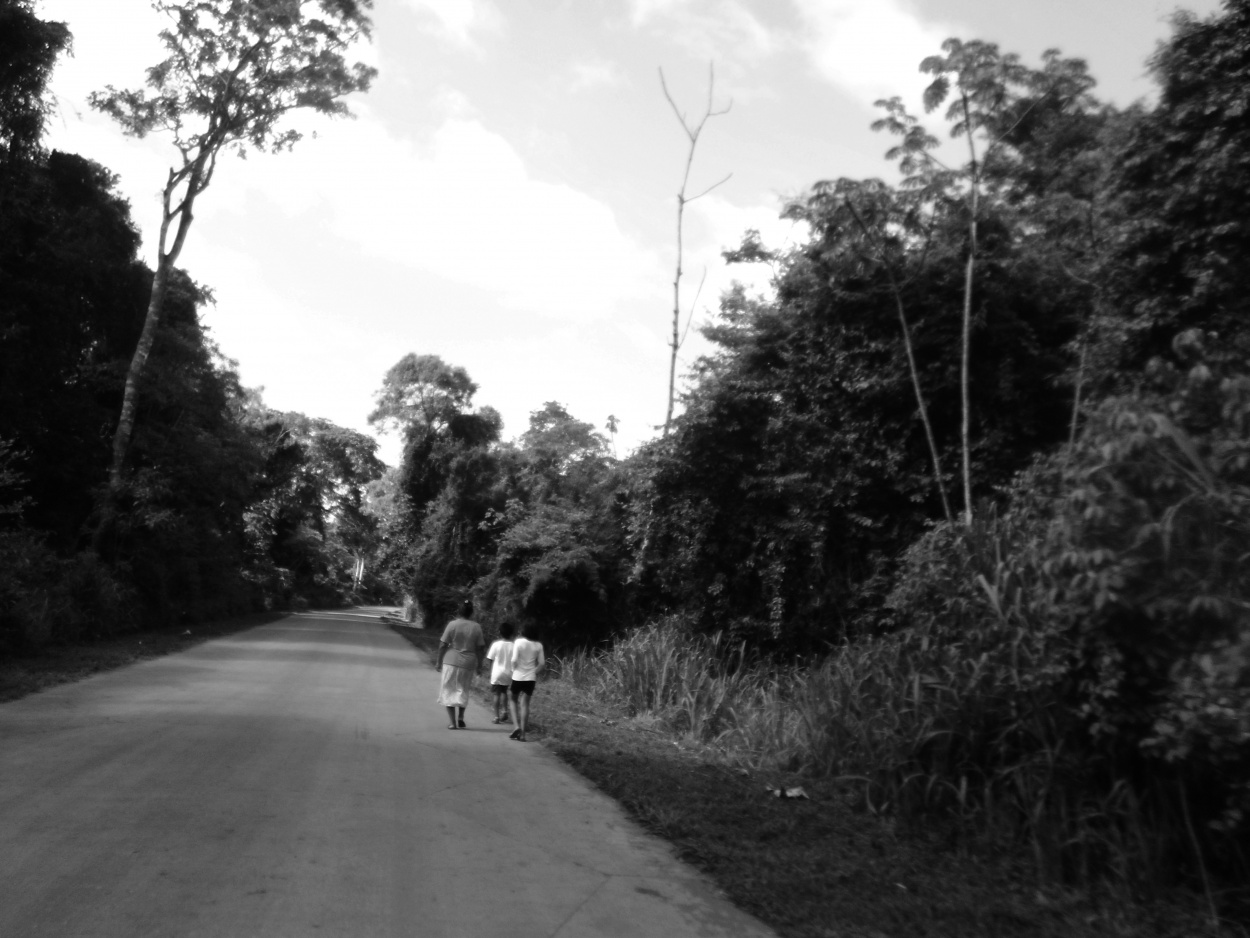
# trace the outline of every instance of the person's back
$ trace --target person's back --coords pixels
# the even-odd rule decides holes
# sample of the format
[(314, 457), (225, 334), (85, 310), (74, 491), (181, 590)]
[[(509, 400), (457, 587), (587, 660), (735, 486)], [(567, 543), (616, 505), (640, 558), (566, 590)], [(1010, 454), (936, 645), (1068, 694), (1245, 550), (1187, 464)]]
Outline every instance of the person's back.
[(444, 663), (459, 667), (477, 669), (480, 651), (485, 644), (481, 625), (472, 619), (464, 618), (457, 618), (450, 621), (445, 628), (441, 641), (450, 647), (444, 657)]
[(526, 637), (523, 635), (514, 641), (512, 651), (512, 681), (533, 681), (537, 679), (538, 672), (545, 664), (545, 657), (543, 645), (539, 642)]
[(513, 651), (515, 628), (511, 622), (505, 621), (499, 626), (499, 639), (492, 644), (486, 656), (491, 663), (490, 681), (495, 703), (495, 718), (493, 723), (508, 722), (507, 694), (511, 681)]
[(462, 603), (461, 616), (448, 622), (441, 638), (435, 667), (442, 672), (438, 701), (447, 710), (449, 721), (448, 729), (465, 728), (464, 711), (467, 705), (472, 680), (480, 666), (485, 649), (484, 637), (480, 624), (470, 618), (473, 612), (472, 601), (467, 599)]
[(517, 717), (517, 727), (510, 738), (525, 741), (530, 703), (535, 688), (538, 675), (545, 666), (545, 656), (542, 644), (534, 639), (534, 625), (522, 623), (520, 634), (513, 643), (512, 656), (512, 672), (511, 695)]
[(514, 641), (501, 638), (491, 645), (485, 658), (492, 663), (490, 679), (492, 685), (500, 684), (506, 686), (511, 682)]

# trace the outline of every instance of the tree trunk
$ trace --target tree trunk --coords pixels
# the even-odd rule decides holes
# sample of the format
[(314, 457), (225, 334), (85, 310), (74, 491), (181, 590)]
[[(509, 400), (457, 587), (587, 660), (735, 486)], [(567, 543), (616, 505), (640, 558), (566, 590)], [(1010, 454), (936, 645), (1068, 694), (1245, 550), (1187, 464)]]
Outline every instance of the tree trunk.
[(694, 156), (700, 134), (707, 121), (711, 118), (728, 112), (729, 107), (719, 111), (713, 109), (714, 71), (710, 63), (709, 68), (708, 97), (705, 112), (697, 124), (691, 125), (678, 108), (667, 88), (662, 68), (659, 72), (660, 80), (665, 97), (687, 136), (689, 145), (682, 182), (677, 196), (678, 206), (676, 225), (677, 243), (677, 256), (674, 283), (674, 304), (667, 406), (663, 432), (666, 437), (671, 427), (675, 398), (675, 376), (678, 352), (682, 343), (680, 332), (681, 305), (680, 300), (680, 284), (683, 272), (683, 221), (685, 205), (711, 192), (728, 180), (728, 176), (693, 197), (687, 197), (686, 192)]
[(147, 310), (139, 340), (128, 369), (121, 410), (112, 445), (112, 460), (107, 484), (100, 507), (100, 518), (92, 537), (92, 548), (98, 554), (103, 554), (111, 540), (116, 521), (117, 504), (122, 488), (124, 466), (133, 435), (139, 387), (158, 330), (173, 260), (162, 254), (155, 272)]
[(919, 412), (926, 435), (932, 461), (935, 483), (938, 489), (945, 518), (950, 523), (953, 518), (941, 470), (939, 454), (922, 391), (908, 324), (900, 288), (890, 273), (891, 284), (895, 297), (911, 378)]
[[(954, 521), (942, 474), (939, 454), (923, 394), (900, 285), (882, 249), (881, 262), (886, 272), (894, 296), (916, 401), (930, 451), (935, 483), (939, 493), (945, 519), (949, 522)], [(849, 198), (844, 198), (844, 203), (868, 241), (875, 241), (873, 235)]]
[(979, 170), (973, 136), (974, 132), (967, 94), (962, 97), (966, 131), (971, 160), (970, 165), (970, 211), (968, 256), (966, 265), (961, 346), (961, 440), (964, 500), (965, 504), (964, 519), (966, 525), (971, 527), (973, 516), (970, 457), (970, 403), (969, 380), (970, 341), (975, 263), (977, 251), (977, 216), (979, 208)]
[(163, 256), (158, 263), (154, 278), (148, 306), (142, 331), (128, 369), (121, 412), (114, 436), (112, 450), (113, 456), (109, 478), (110, 489), (117, 490), (121, 485), (124, 462), (128, 453), (133, 432), (138, 393), (138, 387), (154, 342), (162, 313), (172, 262), (169, 258)]
[[(672, 419), (675, 397), (675, 376), (678, 353), (680, 345), (679, 330), (681, 310), (680, 297), (680, 284), (682, 275), (683, 245), (683, 220), (685, 200), (683, 183), (683, 190), (678, 196), (677, 226), (677, 253), (675, 277), (673, 282), (674, 296), (674, 304), (670, 350), (670, 368), (666, 414), (663, 431), (664, 435), (668, 434)], [(692, 158), (694, 149), (693, 143), (689, 152)], [(690, 171), (687, 163), (687, 173)]]
[[(966, 525), (971, 525), (973, 516), (971, 486), (970, 449), (970, 404), (969, 381), (970, 340), (972, 309), (972, 296), (976, 250), (976, 224), (975, 216), (970, 224), (970, 243), (965, 275), (965, 290), (961, 346), (961, 441), (964, 499), (965, 504), (964, 519)], [(973, 205), (977, 201), (974, 194)]]
[[(179, 172), (171, 170), (163, 194), (163, 213), (157, 247), (157, 263), (142, 331), (128, 369), (121, 411), (113, 440), (111, 466), (101, 508), (100, 522), (93, 535), (93, 548), (98, 554), (111, 535), (115, 521), (117, 499), (121, 491), (125, 462), (129, 452), (133, 435), (139, 387), (159, 326), (168, 285), (175, 263), (180, 254), (193, 218), (192, 210), (196, 198), (203, 185), (205, 165), (214, 157), (209, 151), (202, 151), (198, 157)], [(186, 178), (186, 193), (180, 205), (172, 207), (177, 185)], [(166, 249), (170, 227), (177, 218), (177, 227), (172, 246)]]

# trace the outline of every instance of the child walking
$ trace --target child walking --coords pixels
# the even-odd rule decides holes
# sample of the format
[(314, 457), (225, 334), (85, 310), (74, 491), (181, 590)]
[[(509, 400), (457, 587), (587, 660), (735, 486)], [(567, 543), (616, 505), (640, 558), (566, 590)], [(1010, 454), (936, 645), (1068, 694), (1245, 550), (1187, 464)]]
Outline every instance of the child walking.
[(515, 634), (515, 628), (511, 622), (506, 621), (499, 627), (499, 638), (489, 648), (486, 657), (491, 663), (490, 684), (494, 697), (495, 715), (494, 724), (509, 722), (508, 701), (508, 693), (512, 678), (513, 638)]
[(511, 694), (517, 726), (509, 738), (526, 742), (526, 730), (530, 704), (538, 675), (545, 667), (545, 656), (542, 644), (535, 640), (536, 630), (533, 624), (523, 623), (520, 628), (520, 634), (513, 644), (512, 653)]

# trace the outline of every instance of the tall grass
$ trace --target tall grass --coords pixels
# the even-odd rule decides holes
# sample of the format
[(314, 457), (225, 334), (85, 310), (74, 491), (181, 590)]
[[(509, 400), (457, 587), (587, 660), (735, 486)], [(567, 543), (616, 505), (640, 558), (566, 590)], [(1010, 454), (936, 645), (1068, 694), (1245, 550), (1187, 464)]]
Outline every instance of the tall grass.
[(919, 630), (849, 645), (810, 665), (783, 667), (750, 659), (742, 648), (727, 649), (721, 639), (693, 636), (671, 620), (636, 631), (605, 652), (575, 654), (559, 661), (558, 675), (617, 703), (632, 715), (648, 714), (663, 720), (674, 732), (712, 746), (737, 765), (847, 782), (859, 793), (866, 809), (905, 818), (940, 815), (980, 842), (1027, 845), (1041, 882), (1109, 880), (1138, 895), (1154, 890), (1174, 875), (1174, 838), (1159, 837), (1157, 812), (1149, 811), (1151, 796), (1115, 777), (1108, 762), (1094, 758), (1051, 687), (1038, 678), (1056, 652), (1002, 616), (998, 627), (972, 634), (963, 642), (938, 641)]

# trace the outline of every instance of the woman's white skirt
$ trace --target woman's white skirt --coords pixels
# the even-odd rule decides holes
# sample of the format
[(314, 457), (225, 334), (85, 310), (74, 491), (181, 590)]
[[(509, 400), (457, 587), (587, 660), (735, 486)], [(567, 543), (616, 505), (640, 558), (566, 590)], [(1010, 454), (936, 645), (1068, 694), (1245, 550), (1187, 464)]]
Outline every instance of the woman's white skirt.
[(450, 664), (443, 664), (440, 688), (438, 699), (438, 703), (443, 706), (466, 707), (468, 703), (469, 691), (475, 674), (472, 669), (458, 667)]

